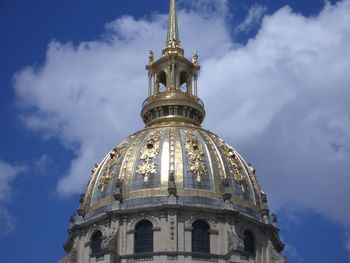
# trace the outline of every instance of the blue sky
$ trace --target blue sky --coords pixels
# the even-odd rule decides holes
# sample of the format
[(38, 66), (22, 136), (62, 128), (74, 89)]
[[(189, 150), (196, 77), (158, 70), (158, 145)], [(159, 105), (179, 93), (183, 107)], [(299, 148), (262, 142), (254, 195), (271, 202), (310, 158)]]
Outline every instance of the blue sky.
[[(290, 1), (187, 0), (179, 2), (180, 34), (187, 57), (198, 48), (202, 67), (199, 88), (208, 113), (204, 126), (220, 135), (238, 149), (257, 169), (257, 176), (268, 196), (271, 210), (278, 214), (281, 233), (290, 262), (350, 262), (350, 210), (346, 204), (349, 199), (350, 119), (349, 93), (350, 51), (350, 1)], [(69, 215), (77, 210), (79, 195), (83, 191), (93, 165), (126, 136), (143, 127), (139, 115), (141, 104), (147, 93), (147, 76), (143, 66), (147, 63), (149, 49), (153, 49), (158, 56), (165, 40), (166, 14), (168, 10), (168, 0), (86, 1), (0, 0), (0, 123), (0, 244), (3, 260), (9, 262), (57, 262), (62, 255)]]

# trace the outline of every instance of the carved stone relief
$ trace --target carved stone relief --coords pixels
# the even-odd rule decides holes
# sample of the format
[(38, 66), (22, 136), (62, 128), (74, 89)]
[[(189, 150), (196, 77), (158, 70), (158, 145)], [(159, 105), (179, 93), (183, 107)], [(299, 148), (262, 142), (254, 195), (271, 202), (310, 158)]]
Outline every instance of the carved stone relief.
[(160, 228), (160, 224), (159, 220), (156, 216), (150, 215), (142, 214), (134, 217), (130, 220), (129, 221), (127, 225), (127, 231), (133, 231), (135, 227), (138, 222), (144, 219), (149, 221), (153, 224), (153, 228), (157, 229)]
[(244, 245), (242, 240), (236, 233), (233, 226), (228, 226), (228, 249), (229, 251), (236, 250), (242, 250)]

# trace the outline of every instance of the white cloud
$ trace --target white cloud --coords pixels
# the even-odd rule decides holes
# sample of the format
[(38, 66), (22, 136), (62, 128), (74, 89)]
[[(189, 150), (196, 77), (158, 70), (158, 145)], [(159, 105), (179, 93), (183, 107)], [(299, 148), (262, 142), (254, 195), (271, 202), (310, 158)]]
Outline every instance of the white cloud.
[(53, 160), (47, 155), (49, 154), (44, 154), (36, 160), (34, 166), (34, 170), (35, 174), (40, 175), (50, 175), (48, 171), (48, 169), (52, 164), (53, 166)]
[(253, 26), (257, 26), (261, 21), (262, 18), (265, 14), (267, 10), (267, 8), (263, 6), (256, 4), (249, 9), (248, 13), (243, 22), (236, 27), (235, 30), (236, 33), (242, 32), (246, 32), (250, 31)]
[(11, 201), (12, 197), (12, 192), (11, 183), (17, 175), (25, 171), (25, 168), (21, 166), (14, 166), (4, 162), (0, 160), (0, 235), (6, 234), (12, 230), (14, 226), (14, 222), (13, 218), (9, 213), (6, 207), (7, 204)]
[[(350, 200), (350, 195), (347, 189), (350, 182), (348, 172), (350, 167), (350, 107), (348, 100), (350, 93), (348, 88), (350, 65), (350, 51), (348, 45), (350, 38), (350, 1), (343, 1), (334, 6), (327, 4), (324, 9), (318, 16), (309, 18), (293, 13), (291, 9), (286, 7), (263, 19), (262, 25), (256, 37), (250, 40), (247, 45), (230, 51), (223, 58), (204, 61), (201, 82), (205, 94), (208, 112), (207, 126), (215, 126), (225, 138), (230, 138), (257, 168), (257, 174), (270, 198), (270, 203), (274, 209), (293, 203), (300, 207), (309, 209), (350, 227), (350, 212), (344, 200)], [(220, 95), (229, 93), (232, 97)]]
[[(230, 40), (230, 30), (227, 21), (227, 2), (220, 0), (211, 8), (205, 0), (196, 3), (195, 8), (180, 12), (180, 34), (187, 53), (197, 48), (201, 55), (202, 72), (200, 79), (200, 94), (205, 102), (208, 115), (204, 126), (210, 128), (235, 145), (257, 168), (257, 174), (269, 196), (273, 209), (292, 203), (305, 209), (309, 209), (350, 227), (350, 212), (343, 200), (350, 200), (350, 194), (347, 188), (350, 183), (349, 171), (350, 145), (350, 107), (349, 100), (350, 66), (350, 26), (350, 0), (345, 0), (333, 5), (327, 4), (318, 16), (306, 18), (286, 7), (269, 16), (264, 16), (259, 33), (244, 46), (239, 46)], [(106, 38), (74, 46), (69, 43), (52, 42), (49, 46), (45, 63), (39, 68), (28, 67), (15, 76), (15, 87), (19, 103), (31, 110), (24, 118), (29, 127), (60, 138), (64, 145), (75, 149), (76, 157), (72, 162), (70, 169), (58, 183), (58, 190), (62, 195), (81, 192), (90, 175), (90, 170), (96, 160), (102, 159), (103, 155), (124, 137), (142, 127), (139, 115), (140, 106), (147, 93), (147, 77), (143, 65), (147, 63), (148, 49), (153, 48), (158, 55), (165, 38), (166, 16), (156, 15), (149, 20), (123, 17), (107, 25)], [(204, 9), (198, 5), (204, 3)]]

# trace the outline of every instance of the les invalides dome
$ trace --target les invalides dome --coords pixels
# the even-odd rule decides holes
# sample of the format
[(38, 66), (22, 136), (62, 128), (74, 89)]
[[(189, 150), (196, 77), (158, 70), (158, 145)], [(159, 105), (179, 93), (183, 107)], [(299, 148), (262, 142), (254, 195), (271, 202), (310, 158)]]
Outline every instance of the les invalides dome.
[(68, 231), (69, 236), (64, 248), (67, 254), (60, 262), (99, 263), (154, 262), (254, 262), (269, 263), (286, 262), (285, 258), (280, 254), (284, 246), (279, 239), (275, 216), (270, 216), (265, 195), (262, 191), (256, 177), (254, 168), (247, 163), (238, 152), (215, 134), (202, 128), (201, 124), (205, 116), (204, 104), (197, 95), (197, 80), (200, 68), (196, 52), (190, 61), (184, 57), (184, 51), (180, 45), (175, 0), (171, 0), (167, 38), (166, 45), (162, 52), (162, 57), (156, 60), (152, 51), (149, 55), (148, 74), (149, 78), (148, 89), (149, 95), (142, 105), (141, 117), (146, 125), (144, 129), (130, 136), (113, 149), (94, 169), (85, 193), (81, 197), (77, 218), (72, 217)]

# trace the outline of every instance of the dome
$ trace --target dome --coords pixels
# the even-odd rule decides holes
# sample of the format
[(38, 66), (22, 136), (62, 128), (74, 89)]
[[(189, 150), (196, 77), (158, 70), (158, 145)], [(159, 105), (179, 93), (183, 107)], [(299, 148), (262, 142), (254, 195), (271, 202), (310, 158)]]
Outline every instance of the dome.
[(94, 217), (109, 210), (113, 210), (116, 202), (122, 202), (123, 206), (128, 209), (149, 206), (160, 206), (168, 203), (169, 194), (176, 196), (178, 204), (185, 206), (207, 206), (218, 207), (225, 201), (230, 201), (238, 212), (243, 213), (261, 220), (261, 191), (256, 179), (253, 168), (244, 160), (236, 150), (227, 144), (218, 136), (208, 131), (190, 124), (182, 123), (165, 123), (144, 129), (130, 136), (112, 150), (94, 170), (86, 192), (84, 207), (87, 217)]
[[(172, 202), (182, 206), (219, 208), (226, 202), (231, 204), (233, 210), (263, 221), (263, 214), (267, 209), (262, 192), (255, 176), (255, 171), (240, 155), (235, 149), (227, 144), (218, 136), (202, 128), (201, 124), (206, 114), (203, 101), (198, 97), (198, 86), (197, 82), (200, 69), (198, 62), (198, 52), (194, 51), (191, 61), (184, 56), (184, 51), (180, 44), (175, 7), (175, 1), (171, 1), (168, 32), (166, 44), (159, 59), (155, 59), (154, 52), (150, 50), (147, 68), (149, 78), (148, 87), (148, 96), (142, 104), (141, 117), (145, 124), (145, 128), (129, 137), (113, 149), (94, 169), (82, 202), (80, 213), (87, 219), (97, 217), (104, 213), (119, 210), (135, 209), (146, 206), (154, 208)], [(175, 197), (169, 202), (170, 196)]]
[(156, 60), (152, 50), (149, 54), (149, 62), (146, 68), (148, 75), (148, 96), (142, 105), (141, 114), (145, 127), (127, 138), (111, 150), (93, 170), (85, 194), (81, 195), (78, 216), (72, 215), (70, 219), (68, 241), (63, 245), (67, 254), (60, 262), (65, 263), (119, 263), (142, 262), (146, 263), (161, 262), (181, 263), (212, 262), (222, 263), (231, 262), (243, 263), (264, 262), (286, 263), (281, 252), (284, 246), (278, 235), (277, 218), (269, 213), (266, 196), (261, 190), (256, 178), (255, 171), (236, 150), (215, 134), (201, 127), (206, 114), (204, 104), (198, 95), (199, 56), (195, 50), (191, 60), (187, 59), (180, 44), (177, 21), (175, 0), (170, 0), (170, 8), (168, 33), (165, 47), (160, 58)]

